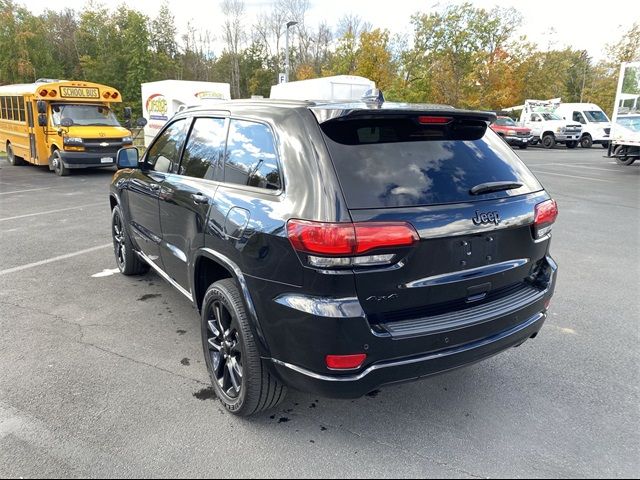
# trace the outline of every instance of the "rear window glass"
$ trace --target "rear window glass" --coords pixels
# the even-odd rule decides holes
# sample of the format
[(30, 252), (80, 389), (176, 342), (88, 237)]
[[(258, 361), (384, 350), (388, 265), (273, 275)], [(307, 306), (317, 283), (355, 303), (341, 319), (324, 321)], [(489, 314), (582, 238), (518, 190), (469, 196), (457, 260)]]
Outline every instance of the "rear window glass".
[[(478, 128), (478, 124), (453, 129), (446, 126), (420, 125), (412, 119), (328, 121), (321, 126), (349, 208), (375, 208), (417, 206), (476, 201), (524, 194), (542, 190), (541, 185), (505, 142), (489, 129)], [(482, 183), (508, 181), (524, 184), (520, 189), (477, 195), (470, 194), (470, 189)]]

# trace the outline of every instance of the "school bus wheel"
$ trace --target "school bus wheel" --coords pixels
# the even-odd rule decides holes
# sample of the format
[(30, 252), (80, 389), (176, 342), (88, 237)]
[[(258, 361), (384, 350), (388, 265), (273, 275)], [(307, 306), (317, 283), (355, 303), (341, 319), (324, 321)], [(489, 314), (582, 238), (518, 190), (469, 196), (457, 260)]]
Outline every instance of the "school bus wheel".
[(54, 172), (59, 176), (65, 176), (69, 175), (69, 169), (65, 167), (64, 163), (60, 154), (58, 150), (54, 150), (52, 154), (52, 164)]
[(15, 155), (12, 146), (10, 142), (7, 142), (6, 147), (6, 149), (7, 159), (10, 164), (15, 166), (24, 164), (24, 162), (22, 158)]

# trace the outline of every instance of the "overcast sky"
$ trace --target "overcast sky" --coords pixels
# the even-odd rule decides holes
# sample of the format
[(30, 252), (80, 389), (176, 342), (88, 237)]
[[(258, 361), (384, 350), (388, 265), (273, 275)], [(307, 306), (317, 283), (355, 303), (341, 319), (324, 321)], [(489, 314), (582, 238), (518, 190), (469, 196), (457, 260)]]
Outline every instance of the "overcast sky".
[[(568, 46), (578, 49), (585, 49), (596, 59), (603, 58), (603, 49), (606, 44), (615, 41), (636, 21), (640, 21), (640, 0), (606, 0), (602, 1), (588, 0), (470, 0), (474, 5), (489, 8), (498, 5), (516, 7), (525, 17), (521, 31), (543, 49), (549, 48), (550, 42), (557, 48)], [(410, 16), (417, 11), (426, 12), (433, 11), (447, 4), (462, 3), (462, 0), (441, 1), (431, 0), (310, 0), (311, 9), (308, 21), (311, 25), (326, 20), (332, 27), (343, 14), (356, 13), (376, 27), (388, 28), (392, 33), (406, 33), (411, 31)], [(175, 16), (179, 32), (183, 32), (190, 20), (197, 28), (208, 29), (215, 34), (221, 23), (220, 0), (170, 0), (169, 4)], [(248, 24), (261, 11), (268, 10), (272, 0), (245, 0)], [(122, 2), (141, 11), (150, 16), (154, 16), (161, 0), (136, 0)], [(60, 4), (46, 0), (17, 0), (35, 13), (41, 13), (45, 8)], [(65, 0), (64, 5), (79, 10), (87, 4), (88, 0)], [(121, 3), (108, 1), (103, 3), (114, 6)]]

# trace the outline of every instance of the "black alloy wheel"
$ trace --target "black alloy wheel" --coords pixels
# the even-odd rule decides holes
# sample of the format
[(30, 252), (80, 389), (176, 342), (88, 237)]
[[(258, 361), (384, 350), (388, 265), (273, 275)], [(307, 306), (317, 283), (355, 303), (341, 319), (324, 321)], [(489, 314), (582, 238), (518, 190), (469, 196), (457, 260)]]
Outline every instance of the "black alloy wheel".
[(216, 390), (224, 396), (226, 401), (230, 403), (238, 399), (242, 393), (244, 372), (243, 367), (243, 356), (240, 335), (238, 331), (238, 321), (221, 300), (215, 300), (207, 306), (206, 318), (208, 331), (207, 336), (208, 352), (212, 378), (217, 384)]
[(235, 280), (229, 277), (212, 284), (205, 293), (201, 308), (202, 340), (206, 364), (216, 395), (225, 408), (234, 415), (248, 416), (273, 408), (283, 401), (287, 392), (287, 388), (274, 375), (266, 361), (261, 358), (241, 293)]
[(138, 275), (146, 273), (149, 269), (149, 265), (139, 258), (135, 251), (127, 232), (123, 215), (120, 206), (114, 206), (112, 213), (112, 235), (115, 259), (120, 272), (125, 275)]

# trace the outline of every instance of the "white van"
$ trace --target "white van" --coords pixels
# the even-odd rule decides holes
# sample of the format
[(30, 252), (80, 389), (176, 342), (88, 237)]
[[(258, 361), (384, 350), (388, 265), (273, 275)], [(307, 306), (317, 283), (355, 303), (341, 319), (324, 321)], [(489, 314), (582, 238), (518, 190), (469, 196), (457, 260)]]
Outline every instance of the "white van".
[(171, 117), (184, 109), (217, 101), (230, 100), (230, 83), (169, 80), (146, 83), (141, 85), (143, 115), (148, 122), (145, 128), (145, 146), (148, 146), (155, 136)]
[(600, 107), (591, 103), (562, 103), (556, 108), (555, 113), (566, 120), (571, 120), (578, 122), (582, 125), (582, 134), (580, 140), (580, 144), (582, 148), (590, 148), (594, 144), (600, 144), (603, 148), (607, 148), (609, 144), (611, 133), (611, 121)]
[(321, 101), (359, 101), (366, 92), (375, 89), (375, 82), (363, 77), (348, 75), (336, 76), (312, 79), (279, 84), (271, 87), (271, 91), (270, 98), (274, 99)]

